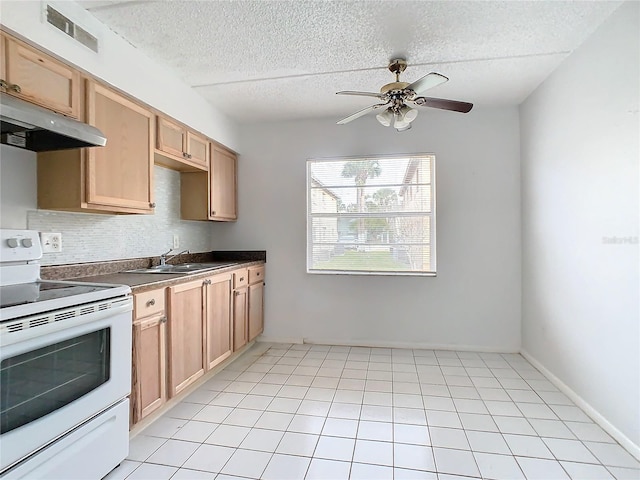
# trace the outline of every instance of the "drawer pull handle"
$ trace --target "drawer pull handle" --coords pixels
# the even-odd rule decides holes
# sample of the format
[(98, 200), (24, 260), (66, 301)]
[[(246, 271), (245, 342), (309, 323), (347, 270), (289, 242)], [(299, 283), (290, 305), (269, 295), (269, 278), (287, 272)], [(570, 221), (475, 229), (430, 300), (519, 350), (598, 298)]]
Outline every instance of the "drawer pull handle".
[(146, 302), (147, 307), (155, 305), (155, 299), (150, 299), (150, 300)]

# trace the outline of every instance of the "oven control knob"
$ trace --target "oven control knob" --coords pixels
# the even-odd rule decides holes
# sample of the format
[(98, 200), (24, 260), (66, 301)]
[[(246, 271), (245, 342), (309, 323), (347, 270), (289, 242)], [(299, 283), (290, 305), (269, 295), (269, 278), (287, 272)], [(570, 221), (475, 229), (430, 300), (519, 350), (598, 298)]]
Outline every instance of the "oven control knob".
[(19, 245), (18, 239), (16, 238), (10, 238), (7, 240), (7, 244), (9, 248), (17, 248)]
[(33, 240), (30, 238), (23, 238), (21, 242), (23, 247), (27, 248), (31, 248), (33, 245)]

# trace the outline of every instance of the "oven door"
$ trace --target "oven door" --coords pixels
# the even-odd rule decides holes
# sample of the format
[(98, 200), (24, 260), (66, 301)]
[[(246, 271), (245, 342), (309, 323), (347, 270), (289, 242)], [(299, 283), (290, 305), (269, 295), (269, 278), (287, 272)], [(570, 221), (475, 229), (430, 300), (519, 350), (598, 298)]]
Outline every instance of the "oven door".
[(5, 329), (0, 336), (0, 473), (34, 453), (124, 398), (130, 393), (131, 377), (131, 349), (132, 301), (130, 296), (67, 309), (20, 320), (38, 325), (10, 332)]

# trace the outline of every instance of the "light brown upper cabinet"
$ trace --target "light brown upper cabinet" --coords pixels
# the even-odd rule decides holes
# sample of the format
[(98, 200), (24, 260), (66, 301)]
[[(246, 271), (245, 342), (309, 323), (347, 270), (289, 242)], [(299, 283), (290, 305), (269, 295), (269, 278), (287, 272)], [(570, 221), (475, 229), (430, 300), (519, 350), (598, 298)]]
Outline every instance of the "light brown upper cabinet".
[(80, 88), (81, 80), (79, 71), (12, 38), (2, 35), (2, 57), (0, 61), (0, 86), (2, 91), (30, 102), (71, 117), (80, 118)]
[(212, 143), (208, 175), (203, 172), (182, 172), (181, 177), (181, 218), (189, 220), (202, 220), (233, 221), (237, 219), (236, 201), (237, 197), (237, 156), (232, 152)]
[(209, 175), (210, 173), (210, 206), (209, 219), (214, 220), (233, 221), (237, 219), (236, 195), (237, 191), (236, 182), (237, 156), (231, 152), (212, 144), (211, 161)]
[(156, 145), (155, 159), (156, 163), (176, 170), (185, 171), (199, 171), (207, 170), (209, 165), (209, 143), (207, 139), (187, 129), (183, 126), (163, 116), (157, 116), (156, 123), (157, 130), (156, 135), (157, 140)]
[(104, 133), (107, 139), (107, 146), (82, 149), (38, 153), (38, 207), (44, 209), (79, 211), (93, 211), (99, 213), (153, 213), (153, 177), (154, 115), (143, 107), (114, 91), (91, 80), (86, 81), (86, 120)]

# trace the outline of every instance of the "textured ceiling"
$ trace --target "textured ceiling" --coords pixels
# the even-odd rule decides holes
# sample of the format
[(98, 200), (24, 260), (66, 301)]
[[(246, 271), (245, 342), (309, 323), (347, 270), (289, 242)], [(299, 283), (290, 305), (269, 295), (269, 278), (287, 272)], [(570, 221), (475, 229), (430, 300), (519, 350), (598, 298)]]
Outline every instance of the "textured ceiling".
[(375, 91), (395, 78), (387, 69), (388, 59), (405, 57), (410, 65), (400, 79), (410, 82), (434, 70), (450, 78), (449, 82), (430, 90), (426, 95), (470, 102), (480, 106), (518, 105), (622, 2), (576, 1), (396, 1), (392, 0), (336, 1), (281, 0), (191, 1), (168, 1), (79, 1), (101, 21), (156, 61), (170, 67), (221, 111), (240, 122), (247, 122), (333, 116), (337, 119), (376, 102), (367, 97), (336, 96), (334, 92), (342, 90)]

